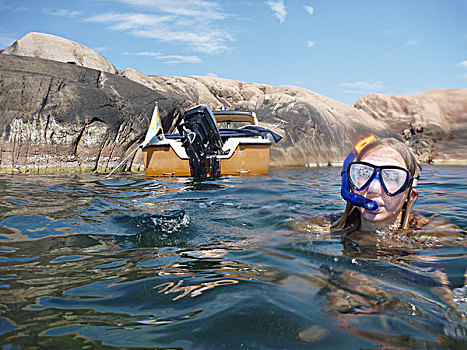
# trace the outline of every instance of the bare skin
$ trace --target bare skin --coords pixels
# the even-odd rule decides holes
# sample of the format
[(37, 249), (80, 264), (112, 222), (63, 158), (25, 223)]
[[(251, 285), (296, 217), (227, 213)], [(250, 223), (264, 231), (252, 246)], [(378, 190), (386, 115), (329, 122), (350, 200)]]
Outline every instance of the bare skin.
[[(365, 231), (372, 231), (395, 227), (400, 223), (401, 214), (403, 205), (407, 201), (409, 194), (409, 189), (393, 197), (387, 195), (378, 180), (374, 179), (365, 189), (357, 193), (365, 197), (375, 201), (381, 205), (378, 211), (370, 211), (364, 208), (359, 208), (361, 215), (361, 223), (360, 230)], [(389, 165), (395, 165), (400, 167), (407, 168), (407, 166), (401, 155), (397, 151), (390, 147), (383, 147), (368, 153), (361, 160), (378, 166)], [(412, 199), (418, 195), (415, 189), (410, 194)]]

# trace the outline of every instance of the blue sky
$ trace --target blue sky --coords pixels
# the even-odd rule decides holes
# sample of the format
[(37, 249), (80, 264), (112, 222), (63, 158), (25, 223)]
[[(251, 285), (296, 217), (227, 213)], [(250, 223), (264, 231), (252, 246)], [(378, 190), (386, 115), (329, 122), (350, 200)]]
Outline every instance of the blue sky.
[(293, 85), (311, 90), (345, 103), (352, 103), (369, 92), (404, 95), (442, 88), (467, 88), (467, 0), (257, 0), (72, 0), (0, 0), (0, 48), (6, 48), (19, 38), (32, 31), (53, 34), (78, 42), (101, 53), (119, 69), (134, 68), (148, 74), (182, 76), (189, 75), (214, 76), (237, 80), (275, 85)]

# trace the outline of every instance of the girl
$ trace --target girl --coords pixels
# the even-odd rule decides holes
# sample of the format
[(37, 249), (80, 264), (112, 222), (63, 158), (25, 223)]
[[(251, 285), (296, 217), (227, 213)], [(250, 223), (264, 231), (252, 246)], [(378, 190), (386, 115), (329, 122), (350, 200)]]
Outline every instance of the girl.
[[(403, 229), (417, 227), (421, 224), (414, 215), (410, 215), (410, 211), (418, 196), (418, 192), (414, 188), (421, 172), (421, 168), (413, 151), (402, 142), (392, 138), (381, 139), (377, 140), (373, 136), (361, 141), (349, 155), (344, 163), (344, 168), (342, 172), (342, 196), (348, 201), (344, 214), (332, 223), (331, 228), (335, 231), (343, 232), (364, 231), (372, 231), (390, 228), (395, 229), (399, 228)], [(419, 221), (424, 219), (419, 217)]]

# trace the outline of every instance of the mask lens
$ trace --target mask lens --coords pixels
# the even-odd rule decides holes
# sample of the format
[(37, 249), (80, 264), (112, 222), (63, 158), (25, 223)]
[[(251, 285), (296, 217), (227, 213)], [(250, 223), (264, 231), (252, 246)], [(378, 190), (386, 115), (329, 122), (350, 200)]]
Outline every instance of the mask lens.
[(395, 193), (401, 189), (405, 185), (408, 178), (408, 172), (402, 169), (381, 169), (381, 178), (389, 193), (391, 194)]
[(363, 164), (356, 163), (352, 163), (349, 170), (349, 174), (351, 182), (357, 191), (363, 188), (371, 178), (375, 170), (373, 167)]

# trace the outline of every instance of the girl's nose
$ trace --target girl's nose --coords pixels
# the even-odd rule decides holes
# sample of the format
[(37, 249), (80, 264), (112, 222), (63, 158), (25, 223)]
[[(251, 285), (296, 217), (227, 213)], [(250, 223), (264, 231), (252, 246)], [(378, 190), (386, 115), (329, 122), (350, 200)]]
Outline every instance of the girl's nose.
[(382, 192), (382, 187), (379, 180), (380, 179), (374, 178), (370, 184), (369, 183), (368, 189), (368, 193), (372, 193), (381, 194)]

